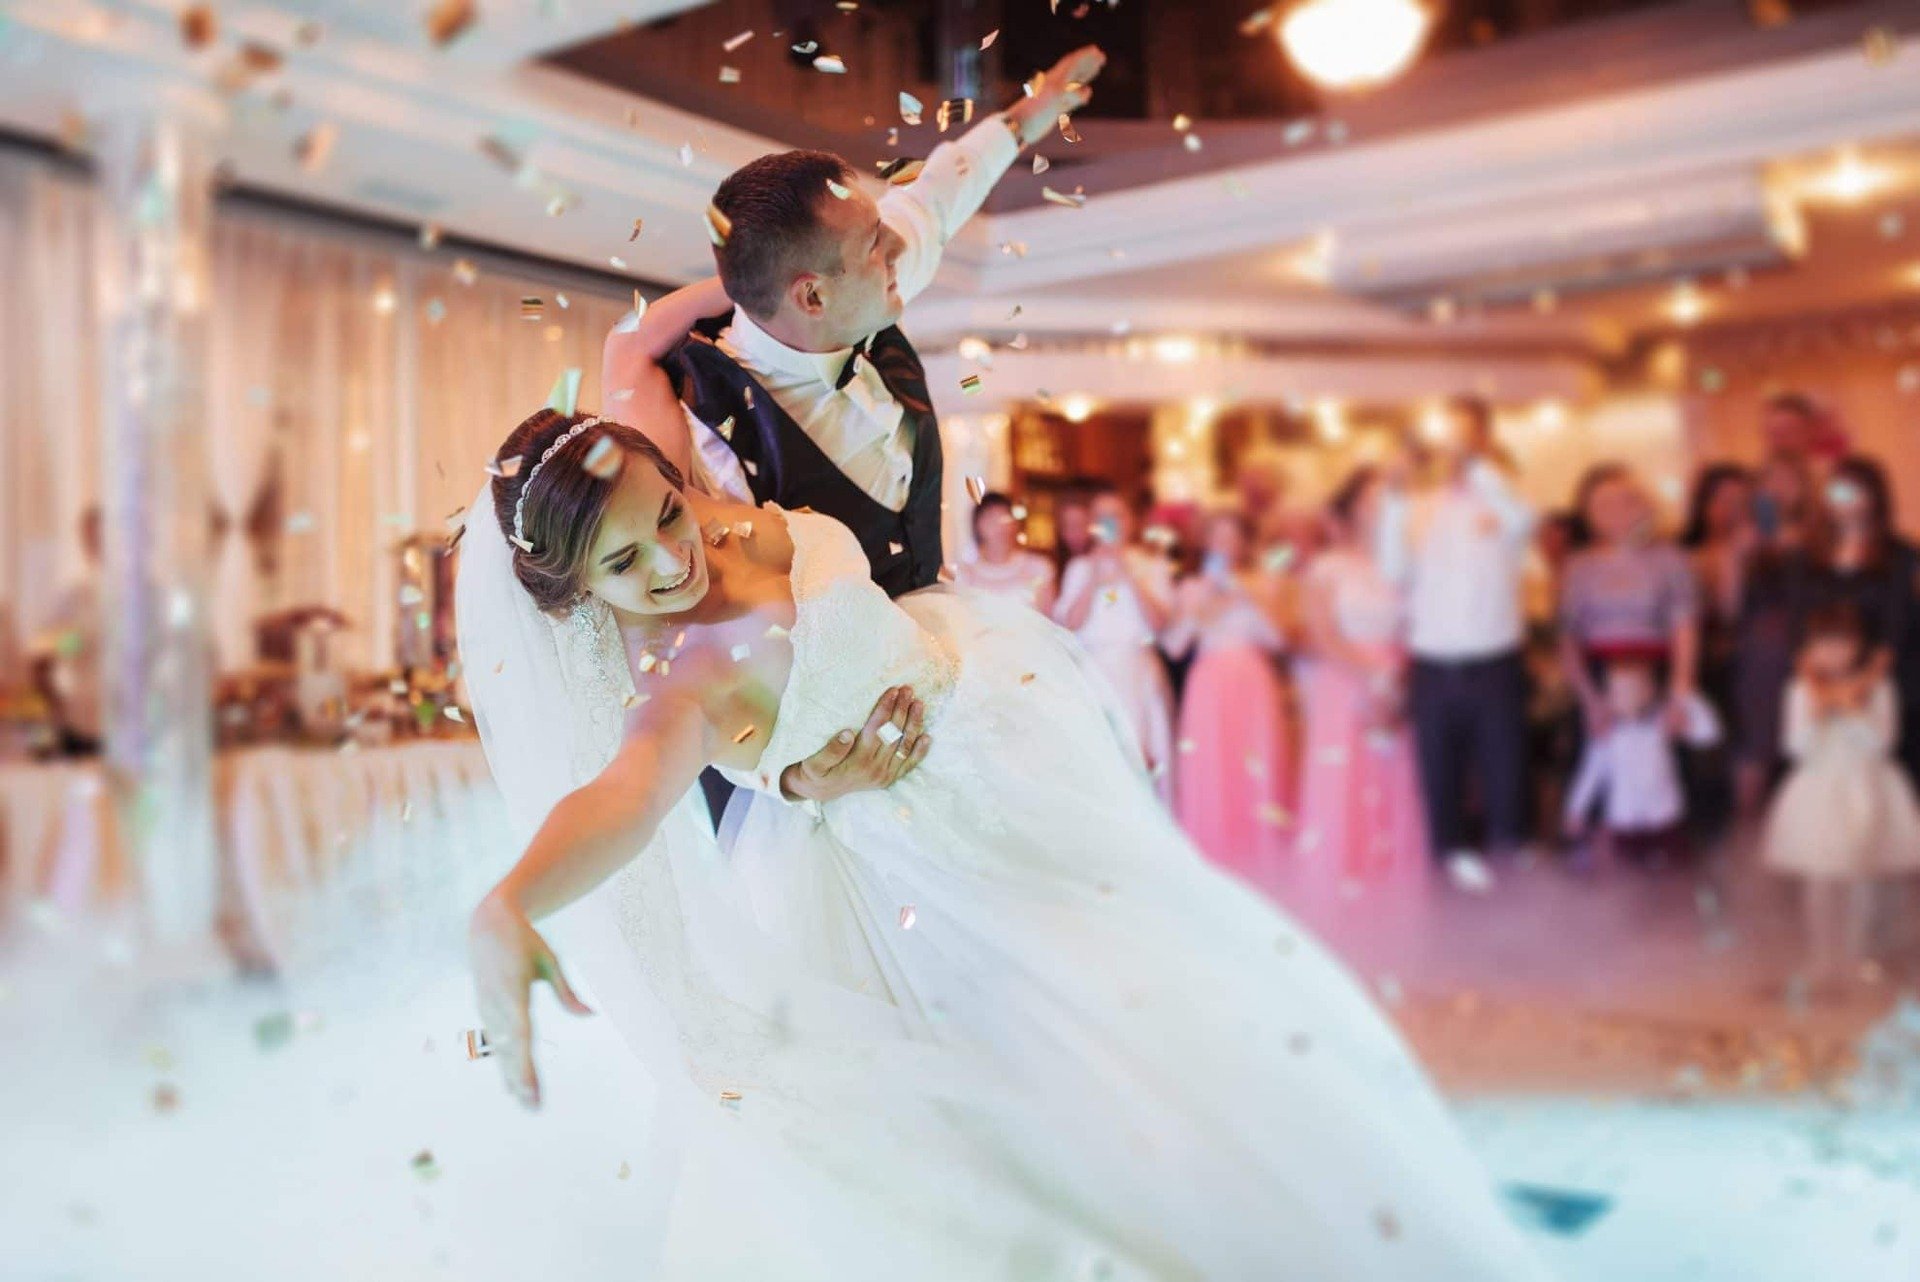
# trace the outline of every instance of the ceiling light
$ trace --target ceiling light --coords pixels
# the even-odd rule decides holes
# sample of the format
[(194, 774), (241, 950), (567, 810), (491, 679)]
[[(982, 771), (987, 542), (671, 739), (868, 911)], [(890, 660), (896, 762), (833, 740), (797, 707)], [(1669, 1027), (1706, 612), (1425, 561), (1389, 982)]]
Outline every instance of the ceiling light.
[(1331, 89), (1352, 89), (1382, 84), (1404, 71), (1421, 49), (1430, 30), (1432, 13), (1416, 0), (1303, 0), (1282, 19), (1277, 28), (1278, 39), (1297, 69), (1321, 86)]
[(1068, 421), (1076, 424), (1085, 422), (1098, 406), (1093, 397), (1084, 393), (1071, 393), (1062, 398), (1060, 403), (1061, 413)]
[(1198, 341), (1191, 336), (1170, 335), (1158, 337), (1152, 341), (1152, 351), (1154, 358), (1163, 363), (1174, 364), (1192, 363), (1198, 356)]
[(1706, 305), (1705, 300), (1691, 280), (1678, 282), (1665, 305), (1666, 314), (1677, 324), (1687, 326), (1697, 323), (1705, 313)]
[(1848, 148), (1841, 152), (1831, 167), (1807, 184), (1811, 194), (1844, 204), (1856, 204), (1888, 184), (1890, 177), (1886, 169), (1864, 163), (1856, 149)]
[(1349, 432), (1344, 406), (1336, 400), (1324, 399), (1314, 404), (1313, 413), (1317, 433), (1322, 440), (1330, 444), (1335, 444), (1345, 440)]

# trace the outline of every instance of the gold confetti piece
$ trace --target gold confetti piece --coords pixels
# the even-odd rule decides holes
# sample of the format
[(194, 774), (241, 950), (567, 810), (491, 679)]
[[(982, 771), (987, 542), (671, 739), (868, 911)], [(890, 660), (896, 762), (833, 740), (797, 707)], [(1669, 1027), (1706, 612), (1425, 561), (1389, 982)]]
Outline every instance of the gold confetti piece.
[(960, 387), (963, 394), (975, 394), (980, 390), (982, 383), (981, 377), (977, 374), (969, 374), (960, 380)]
[(295, 146), (295, 158), (302, 169), (310, 173), (323, 169), (331, 155), (338, 138), (338, 127), (332, 123), (324, 121), (315, 125), (298, 139)]
[(536, 322), (542, 319), (544, 307), (543, 300), (536, 296), (526, 296), (521, 299), (520, 306), (520, 313), (523, 320)]
[(1036, 678), (1037, 674), (1029, 672), (1022, 675), (1019, 682), (1023, 685), (1031, 684)]
[(850, 189), (833, 179), (827, 179), (827, 189), (835, 198), (843, 201), (849, 199), (851, 194)]
[(650, 696), (636, 692), (628, 694), (623, 701), (623, 708), (630, 710), (648, 701)]
[(1184, 113), (1179, 113), (1171, 120), (1172, 128), (1178, 132), (1185, 132), (1192, 127), (1192, 119)]
[(463, 286), (471, 286), (478, 280), (478, 269), (469, 259), (461, 258), (456, 260), (452, 266), (452, 273), (456, 281)]
[(439, 0), (425, 16), (425, 25), (429, 36), (435, 45), (444, 47), (468, 29), (478, 16), (474, 0)]
[(979, 48), (983, 52), (991, 48), (1000, 33), (998, 28), (987, 34), (980, 43)]
[(903, 554), (905, 550), (903, 545), (896, 541), (890, 541), (888, 545), (890, 553), (897, 556)]
[(601, 432), (596, 438), (582, 462), (583, 469), (598, 480), (611, 481), (621, 472), (625, 459), (624, 453), (610, 435)]
[(1862, 52), (1868, 64), (1875, 67), (1885, 65), (1894, 59), (1898, 51), (1898, 36), (1890, 29), (1879, 25), (1868, 29), (1862, 36)]
[(1019, 332), (1011, 339), (1007, 345), (1011, 350), (1022, 351), (1029, 347), (1029, 337), (1023, 332)]
[(827, 74), (844, 74), (846, 70), (845, 62), (838, 56), (829, 54), (816, 57), (813, 62), (814, 69)]
[(1033, 158), (1032, 165), (1032, 173), (1037, 176), (1045, 173), (1051, 168), (1051, 162), (1043, 155), (1036, 153)]
[(1077, 144), (1084, 141), (1076, 129), (1070, 116), (1063, 113), (1057, 118), (1057, 125), (1061, 136), (1068, 144)]
[(710, 242), (717, 248), (724, 247), (730, 238), (732, 227), (730, 218), (710, 203), (706, 208), (705, 223)]
[(731, 37), (723, 43), (723, 50), (729, 53), (734, 52), (754, 38), (755, 32), (749, 28)]
[(977, 475), (971, 475), (966, 478), (966, 489), (970, 499), (976, 505), (982, 501), (987, 491), (987, 484), (985, 478)]
[(179, 15), (179, 26), (182, 42), (190, 49), (202, 49), (212, 44), (218, 35), (217, 19), (210, 6), (202, 4), (185, 8)]
[(1002, 243), (999, 247), (1003, 255), (1008, 255), (1019, 258), (1027, 257), (1028, 248), (1027, 243), (1020, 241), (1010, 241)]
[(630, 1165), (627, 1161), (623, 1161), (620, 1165), (616, 1173), (616, 1178), (623, 1181), (629, 1179), (631, 1174), (631, 1169)]
[(1067, 193), (1058, 192), (1050, 187), (1043, 187), (1042, 196), (1046, 201), (1069, 208), (1078, 209), (1084, 207), (1086, 197), (1079, 192)]
[(740, 1101), (742, 1097), (741, 1093), (736, 1090), (723, 1090), (719, 1092), (719, 1100), (724, 1103), (731, 1103)]
[(629, 237), (629, 242), (631, 243), (636, 240), (642, 231), (644, 222), (643, 218), (635, 217)]
[(656, 656), (649, 652), (643, 652), (637, 663), (638, 670), (643, 674), (650, 672), (657, 666), (659, 661)]
[(740, 730), (733, 736), (732, 741), (736, 746), (746, 743), (758, 733), (756, 726), (748, 725)]
[(751, 655), (751, 647), (746, 643), (740, 643), (731, 647), (730, 656), (735, 663), (744, 661)]
[(438, 1177), (440, 1172), (434, 1157), (430, 1150), (424, 1149), (413, 1156), (410, 1162), (410, 1167), (414, 1174), (423, 1181), (430, 1181)]
[(902, 90), (898, 96), (898, 106), (901, 117), (907, 125), (916, 126), (922, 123), (923, 104), (915, 95)]
[(917, 922), (917, 914), (913, 905), (905, 905), (899, 909), (899, 925), (902, 930), (911, 930)]
[(660, 675), (664, 677), (669, 675), (671, 665), (669, 659), (662, 659), (658, 665), (658, 671)]
[(918, 159), (900, 158), (881, 166), (881, 175), (890, 186), (904, 186), (913, 182), (921, 175), (925, 166), (924, 161)]
[(180, 1102), (180, 1096), (176, 1087), (168, 1083), (162, 1083), (153, 1087), (150, 1098), (152, 1107), (157, 1113), (170, 1114), (178, 1109)]
[(971, 122), (974, 112), (974, 104), (972, 98), (956, 98), (942, 101), (937, 111), (936, 121), (939, 132), (945, 133), (951, 124), (965, 125)]
[(470, 1062), (489, 1057), (493, 1054), (493, 1048), (484, 1029), (467, 1029), (463, 1035), (466, 1057)]
[(722, 84), (738, 84), (741, 79), (741, 73), (739, 69), (731, 66), (721, 66), (718, 73), (718, 81)]

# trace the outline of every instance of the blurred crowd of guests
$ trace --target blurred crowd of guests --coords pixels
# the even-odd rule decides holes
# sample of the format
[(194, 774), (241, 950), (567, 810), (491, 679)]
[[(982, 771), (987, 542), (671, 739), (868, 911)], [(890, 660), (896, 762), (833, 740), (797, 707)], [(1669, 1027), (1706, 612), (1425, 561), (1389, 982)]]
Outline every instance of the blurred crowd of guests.
[(1503, 856), (1552, 852), (1572, 869), (1685, 864), (1736, 831), (1753, 833), (1764, 865), (1801, 883), (1812, 982), (1838, 986), (1871, 954), (1875, 888), (1920, 866), (1920, 552), (1897, 533), (1889, 482), (1878, 461), (1856, 453), (1808, 398), (1783, 393), (1765, 407), (1762, 463), (1709, 462), (1696, 472), (1681, 530), (1663, 531), (1644, 479), (1625, 461), (1589, 467), (1563, 511), (1539, 511), (1524, 498), (1483, 402), (1453, 401), (1440, 440), (1351, 473), (1318, 510), (1295, 510), (1272, 472), (1249, 474), (1231, 506), (1177, 531), (1141, 520), (1115, 489), (1092, 483), (1057, 504), (1055, 557), (1025, 549), (1018, 504), (990, 493), (975, 510), (976, 552), (956, 569), (960, 583), (1021, 599), (1074, 632), (1113, 682), (1168, 803), (1208, 857), (1277, 894), (1388, 904), (1440, 868), (1471, 890)]

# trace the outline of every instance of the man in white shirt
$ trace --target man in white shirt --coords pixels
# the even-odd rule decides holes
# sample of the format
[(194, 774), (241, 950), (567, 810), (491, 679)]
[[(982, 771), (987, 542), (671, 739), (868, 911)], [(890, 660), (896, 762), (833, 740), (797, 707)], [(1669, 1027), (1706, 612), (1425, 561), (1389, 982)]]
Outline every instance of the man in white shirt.
[(1381, 570), (1407, 592), (1411, 665), (1409, 700), (1432, 850), (1443, 858), (1473, 854), (1467, 836), (1464, 804), (1470, 781), (1478, 781), (1488, 847), (1509, 853), (1526, 843), (1527, 766), (1522, 581), (1535, 515), (1495, 458), (1490, 407), (1475, 398), (1451, 402), (1439, 484), (1413, 497), (1398, 483), (1389, 489), (1381, 511), (1378, 536)]
[(844, 159), (825, 152), (793, 151), (764, 156), (730, 175), (716, 192), (708, 215), (720, 277), (656, 303), (643, 323), (654, 334), (666, 326), (658, 311), (684, 324), (732, 307), (725, 324), (699, 325), (665, 361), (693, 421), (695, 475), (710, 489), (747, 501), (811, 508), (848, 524), (868, 555), (876, 583), (894, 595), (934, 583), (940, 569), (940, 442), (923, 369), (897, 324), (905, 303), (932, 283), (945, 244), (975, 212), (1024, 147), (1042, 138), (1086, 102), (1105, 57), (1091, 45), (1070, 55), (1036, 80), (1032, 93), (933, 151), (916, 177), (872, 199)]

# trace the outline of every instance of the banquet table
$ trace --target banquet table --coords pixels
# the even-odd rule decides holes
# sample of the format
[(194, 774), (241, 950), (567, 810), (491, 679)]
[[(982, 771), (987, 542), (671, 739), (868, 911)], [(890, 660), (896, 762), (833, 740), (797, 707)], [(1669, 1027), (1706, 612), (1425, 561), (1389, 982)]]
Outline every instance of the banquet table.
[[(393, 912), (430, 885), (441, 889), (507, 861), (504, 810), (477, 739), (435, 739), (348, 750), (279, 746), (252, 747), (219, 753), (215, 764), (221, 931), (245, 960), (272, 963), (287, 955), (300, 922), (314, 923), (313, 903), (351, 892), (361, 906), (374, 901)], [(131, 854), (118, 831), (103, 769), (98, 762), (0, 764), (0, 884), (9, 918), (24, 908), (45, 923), (126, 907), (137, 889)]]

